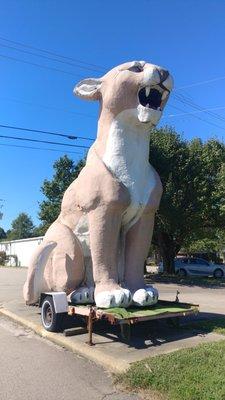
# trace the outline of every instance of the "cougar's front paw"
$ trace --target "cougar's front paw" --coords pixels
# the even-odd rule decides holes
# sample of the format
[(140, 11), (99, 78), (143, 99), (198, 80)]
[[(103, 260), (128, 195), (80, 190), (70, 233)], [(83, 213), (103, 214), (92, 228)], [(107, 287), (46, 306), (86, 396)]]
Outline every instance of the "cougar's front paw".
[(144, 307), (145, 306), (150, 306), (156, 304), (158, 300), (158, 291), (156, 288), (152, 287), (145, 287), (147, 288), (139, 289), (133, 293), (133, 304), (136, 306)]
[(90, 287), (82, 287), (75, 290), (68, 296), (68, 300), (75, 304), (93, 304), (94, 302), (94, 288)]
[(95, 302), (97, 307), (102, 308), (108, 308), (121, 307), (125, 308), (129, 306), (131, 304), (132, 298), (130, 291), (127, 289), (120, 288), (118, 289), (111, 290), (107, 290), (100, 292), (98, 292), (95, 296)]

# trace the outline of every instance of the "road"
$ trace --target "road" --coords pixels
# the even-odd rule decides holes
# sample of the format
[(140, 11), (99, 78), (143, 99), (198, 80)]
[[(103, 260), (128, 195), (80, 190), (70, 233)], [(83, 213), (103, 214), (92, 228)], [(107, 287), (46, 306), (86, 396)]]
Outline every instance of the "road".
[(126, 393), (121, 393), (112, 383), (112, 378), (102, 369), (94, 364), (55, 345), (50, 342), (40, 338), (30, 331), (25, 329), (0, 316), (0, 400), (75, 400), (79, 399), (86, 400), (136, 400), (138, 396)]

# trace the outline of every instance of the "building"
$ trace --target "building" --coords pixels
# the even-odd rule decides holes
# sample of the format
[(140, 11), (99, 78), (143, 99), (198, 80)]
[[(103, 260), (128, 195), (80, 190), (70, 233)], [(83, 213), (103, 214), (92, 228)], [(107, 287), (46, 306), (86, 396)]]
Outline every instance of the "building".
[(35, 249), (43, 240), (43, 236), (39, 236), (41, 237), (38, 237), (23, 239), (8, 241), (4, 241), (0, 242), (0, 253), (1, 251), (6, 253), (7, 257), (6, 265), (9, 266), (15, 266), (28, 267), (31, 256)]

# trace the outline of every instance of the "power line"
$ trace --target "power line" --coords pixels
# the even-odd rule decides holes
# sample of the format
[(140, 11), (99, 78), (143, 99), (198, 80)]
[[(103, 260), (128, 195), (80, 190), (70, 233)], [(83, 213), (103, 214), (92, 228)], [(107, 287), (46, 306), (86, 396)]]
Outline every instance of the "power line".
[[(203, 108), (194, 102), (191, 101), (183, 95), (175, 95), (175, 98), (182, 103), (191, 107), (197, 110), (203, 111)], [(219, 115), (218, 114), (211, 111), (206, 111), (207, 114), (222, 121), (225, 121), (225, 118)]]
[(29, 45), (20, 42), (7, 39), (1, 36), (0, 35), (0, 39), (4, 41), (28, 48), (48, 54), (52, 55), (65, 59), (76, 62), (86, 65), (91, 66), (93, 66), (99, 69), (103, 72), (105, 71), (102, 66), (98, 66), (98, 65), (92, 63), (88, 63), (81, 60), (75, 59), (71, 57), (65, 56), (55, 52)]
[(33, 142), (43, 143), (52, 144), (67, 146), (72, 147), (74, 147), (88, 149), (90, 148), (88, 146), (78, 145), (66, 144), (58, 142), (46, 141), (34, 139), (18, 137), (14, 137), (5, 135), (0, 135), (1, 138), (5, 138), (15, 140), (19, 140)]
[(15, 57), (12, 57), (0, 54), (0, 57), (11, 60), (16, 61), (27, 64), (41, 68), (42, 68), (59, 72), (73, 76), (75, 76), (79, 77), (83, 79), (85, 77), (78, 74), (74, 73), (73, 73), (56, 68), (52, 67), (50, 67), (35, 63), (19, 59)]
[[(103, 67), (92, 63), (88, 63), (81, 60), (75, 59), (71, 57), (64, 56), (58, 53), (43, 49), (38, 48), (34, 46), (29, 45), (16, 41), (10, 40), (0, 36), (0, 39), (7, 42), (19, 45), (25, 47), (35, 50), (39, 51), (52, 55), (65, 59), (76, 62), (84, 64), (90, 66), (94, 66), (103, 72), (107, 71)], [(196, 82), (176, 88), (174, 89), (177, 90), (188, 88), (195, 86), (201, 85), (225, 79), (225, 75), (220, 77), (214, 78), (207, 80)]]
[[(71, 139), (78, 139), (94, 141), (95, 139), (87, 137), (87, 138), (79, 136), (68, 135), (54, 132), (47, 131), (28, 128), (0, 124), (0, 127), (8, 129), (9, 129), (32, 132), (41, 133), (52, 135), (65, 137)], [(174, 115), (170, 116), (166, 116), (162, 117), (164, 118), (187, 115), (192, 115), (193, 117), (198, 119), (211, 125), (224, 130), (225, 128), (218, 125), (212, 122), (206, 120), (200, 117), (195, 115), (195, 113), (186, 113), (184, 110), (169, 104), (169, 107), (182, 111), (182, 114)], [(41, 141), (39, 142), (46, 143), (62, 144), (64, 143), (49, 142), (45, 141)], [(73, 147), (77, 147), (90, 148), (88, 147), (74, 145), (75, 146)], [(206, 113), (206, 110), (202, 109), (204, 110), (199, 110), (196, 112), (201, 112), (205, 111)], [(73, 145), (64, 144), (67, 146), (73, 146)], [(32, 139), (23, 139), (25, 140), (30, 140)], [(13, 137), (13, 139), (18, 139), (14, 137)], [(23, 140), (21, 137), (20, 140)]]
[(38, 107), (46, 109), (54, 110), (63, 112), (67, 113), (81, 116), (91, 118), (97, 118), (93, 115), (87, 114), (74, 111), (70, 111), (69, 109), (65, 109), (53, 106), (49, 106), (41, 104), (34, 103), (12, 98), (4, 97), (0, 97), (0, 99), (8, 101), (10, 101), (27, 105), (35, 107)]
[(168, 115), (163, 116), (163, 118), (171, 118), (183, 116), (190, 115), (192, 115), (208, 111), (215, 110), (220, 110), (225, 109), (225, 106), (218, 106), (216, 107), (208, 108), (196, 111), (190, 112), (186, 112), (178, 114), (174, 114)]
[[(59, 72), (62, 72), (68, 74), (73, 75), (75, 74), (69, 73), (69, 72), (54, 68), (45, 66), (38, 64), (29, 62), (12, 57), (5, 56), (1, 54), (0, 53), (0, 57), (6, 58), (12, 60), (18, 61), (20, 62), (29, 64), (35, 66), (52, 70)], [(196, 107), (200, 107), (201, 108), (197, 108), (202, 111), (203, 109), (199, 106), (196, 104), (194, 107), (194, 102), (192, 105), (190, 101), (187, 101), (190, 103), (188, 104), (186, 100), (186, 104), (187, 104), (195, 108), (196, 110)], [(214, 113), (210, 113), (213, 116), (221, 120), (225, 120), (225, 119), (218, 115), (219, 114)], [(180, 98), (179, 100), (179, 95), (175, 95), (176, 98), (184, 104), (185, 104)], [(207, 113), (209, 114), (209, 112)]]
[[(225, 130), (225, 128), (218, 125), (210, 121), (204, 119), (196, 115), (193, 115), (193, 117), (206, 123), (210, 125), (214, 126), (223, 130)], [(168, 106), (175, 109), (179, 111), (185, 112), (186, 111), (182, 109), (173, 105), (171, 105), (169, 104)]]
[[(28, 128), (20, 127), (13, 126), (0, 124), (0, 127), (8, 129), (18, 130), (32, 132), (42, 133), (52, 135), (65, 137), (71, 139), (78, 139), (94, 141), (95, 139), (87, 137), (87, 138), (79, 136), (70, 135), (47, 131), (40, 130)], [(169, 107), (171, 107), (180, 111), (182, 111), (182, 114), (178, 114), (165, 116), (162, 118), (167, 118), (180, 116), (191, 115), (195, 118), (196, 118), (213, 126), (217, 127), (221, 129), (225, 129), (225, 128), (222, 127), (212, 122), (206, 120), (195, 115), (197, 113), (203, 112), (207, 112), (209, 110), (207, 109), (201, 109), (201, 108), (196, 112), (187, 113), (185, 110), (179, 108), (169, 104)], [(186, 105), (186, 103), (180, 100), (182, 103)], [(192, 107), (194, 107), (195, 108), (193, 104)], [(225, 107), (221, 107), (224, 108), (225, 108)]]
[(20, 145), (6, 144), (0, 143), (0, 146), (12, 147), (28, 149), (42, 150), (49, 151), (66, 153), (70, 153), (77, 154), (82, 156), (82, 153), (76, 152), (77, 151), (72, 151), (68, 150), (70, 151), (65, 150), (65, 151), (58, 149), (45, 148), (39, 147), (24, 146)]
[(177, 90), (184, 89), (193, 87), (206, 84), (209, 83), (215, 82), (220, 80), (224, 80), (225, 78), (225, 76), (221, 76), (221, 77), (211, 79), (203, 81), (201, 81), (187, 85), (185, 85), (174, 89)]
[[(44, 66), (39, 64), (33, 63), (16, 58), (7, 56), (0, 54), (0, 57), (29, 64), (35, 66), (52, 70), (72, 75), (76, 75), (66, 71), (50, 67)], [(177, 99), (183, 103), (183, 104), (188, 105), (198, 110), (203, 111), (201, 107), (196, 104), (192, 103), (188, 100), (182, 101), (183, 100), (179, 98), (179, 95), (175, 96)], [(33, 47), (34, 49), (39, 51), (43, 51), (50, 54), (51, 53), (57, 56), (57, 57), (61, 57), (69, 59), (70, 58), (59, 55), (55, 53)], [(225, 77), (221, 77), (219, 78), (215, 78), (211, 80), (199, 82), (194, 85), (198, 85), (196, 84), (202, 84), (222, 79), (225, 79)], [(204, 111), (206, 112), (210, 115), (216, 118), (221, 120), (225, 120), (224, 118), (223, 118), (217, 114), (210, 112)], [(23, 46), (32, 48), (32, 46), (25, 45), (18, 42), (14, 42), (15, 43)], [(0, 37), (3, 40), (13, 43), (13, 41), (6, 39)], [(184, 86), (189, 87), (193, 86), (193, 84), (189, 85)], [(215, 124), (213, 125), (221, 128), (221, 127)], [(19, 50), (18, 49), (11, 47), (16, 50)], [(10, 46), (4, 46), (6, 47), (10, 47)], [(22, 50), (20, 49), (19, 49), (20, 52)], [(206, 122), (208, 121), (203, 120)], [(31, 52), (29, 53), (32, 54)]]
[(66, 137), (66, 138), (74, 140), (75, 139), (89, 140), (93, 141), (94, 139), (92, 138), (77, 136), (70, 135), (47, 131), (34, 129), (29, 128), (19, 127), (8, 125), (6, 125), (0, 124), (0, 127), (8, 129), (18, 130), (32, 132), (40, 133), (57, 136)]
[(64, 61), (51, 57), (40, 54), (36, 54), (30, 51), (22, 49), (17, 48), (13, 46), (5, 45), (1, 43), (0, 46), (6, 48), (12, 49), (23, 53), (29, 54), (33, 56), (39, 57), (52, 61), (56, 61), (56, 62), (68, 65), (75, 67), (82, 68), (80, 69), (85, 69), (90, 71), (94, 71), (99, 73), (101, 71), (88, 67), (84, 66), (80, 66), (71, 62), (65, 61)]
[[(88, 63), (81, 60), (66, 56), (63, 55), (55, 52), (33, 46), (23, 43), (5, 38), (5, 37), (0, 36), (0, 39), (9, 43), (11, 43), (41, 52), (68, 60), (89, 66), (92, 66), (99, 69), (100, 71), (105, 73), (107, 71), (103, 67), (92, 63)], [(221, 77), (214, 78), (207, 80), (196, 82), (176, 88), (173, 90), (178, 90), (192, 87), (209, 83), (214, 82), (220, 80), (224, 80), (225, 76), (221, 76)], [(21, 51), (23, 50), (21, 49), (13, 48), (16, 50)], [(59, 60), (55, 60), (60, 62), (62, 62)]]
[[(1, 99), (3, 100), (10, 101), (27, 105), (35, 107), (45, 108), (47, 109), (59, 111), (71, 114), (78, 115), (91, 118), (97, 118), (93, 115), (76, 112), (52, 106), (50, 106), (34, 103), (21, 100), (12, 98), (2, 97)], [(184, 112), (180, 114), (169, 115), (165, 115), (161, 118), (172, 118), (189, 115), (193, 115), (199, 113), (216, 110), (220, 110), (225, 109), (225, 106), (216, 106), (218, 107), (206, 108), (207, 109), (202, 108), (197, 111), (191, 112)], [(89, 138), (86, 139), (90, 140), (94, 140), (95, 139)], [(77, 137), (80, 138), (82, 137)], [(84, 139), (86, 138), (81, 138)]]

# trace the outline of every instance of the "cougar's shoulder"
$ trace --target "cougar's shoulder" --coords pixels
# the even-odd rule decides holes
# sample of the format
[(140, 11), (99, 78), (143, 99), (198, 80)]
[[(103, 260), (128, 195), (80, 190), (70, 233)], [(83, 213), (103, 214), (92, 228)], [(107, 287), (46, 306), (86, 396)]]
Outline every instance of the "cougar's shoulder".
[(125, 208), (130, 204), (130, 196), (129, 192), (122, 182), (119, 181), (106, 166), (95, 150), (92, 151), (85, 166), (81, 171), (77, 179), (69, 186), (64, 195), (62, 203), (62, 208), (66, 207), (72, 209), (70, 208), (80, 209), (81, 211), (88, 212), (100, 205), (108, 204), (115, 205), (119, 205)]

